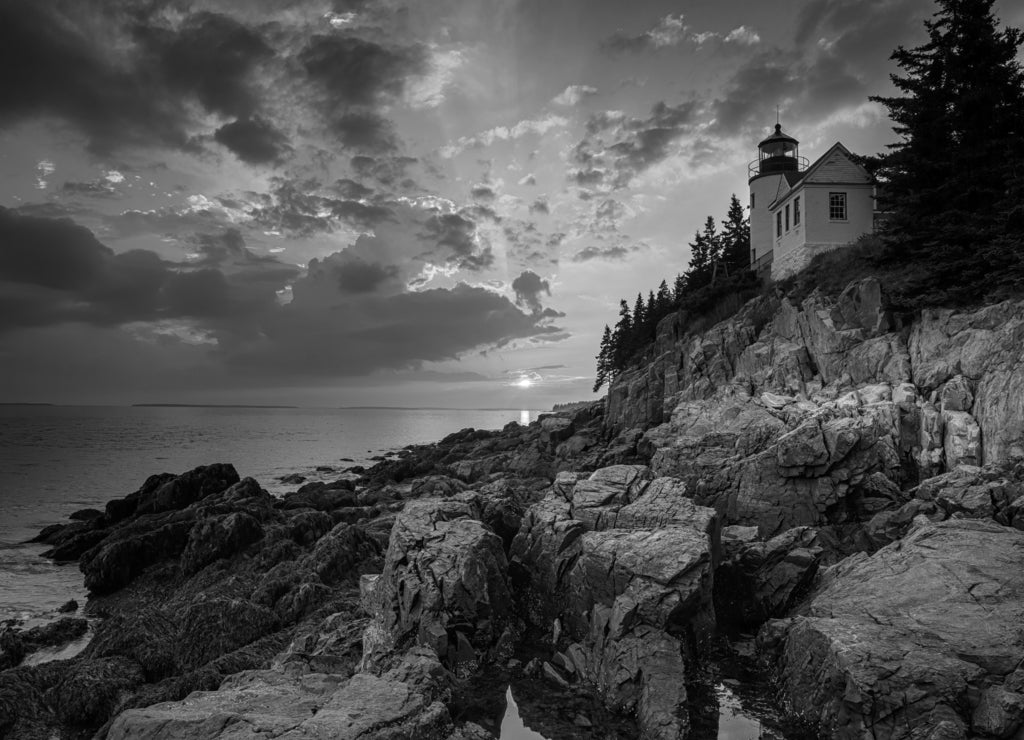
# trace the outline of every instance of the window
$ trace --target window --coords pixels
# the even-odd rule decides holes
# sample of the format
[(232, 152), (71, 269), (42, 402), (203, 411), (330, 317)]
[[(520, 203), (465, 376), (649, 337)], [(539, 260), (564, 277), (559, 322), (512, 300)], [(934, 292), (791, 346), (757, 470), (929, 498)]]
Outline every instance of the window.
[(777, 211), (776, 218), (776, 223), (777, 237), (782, 237), (782, 213)]
[(790, 206), (788, 203), (785, 207), (785, 230), (788, 232), (790, 228)]
[(800, 197), (796, 197), (794, 201), (793, 223), (795, 227), (796, 226), (800, 225), (801, 216), (800, 209)]
[(751, 192), (750, 199), (750, 208), (753, 209), (755, 208), (755, 194)]
[(843, 221), (847, 220), (847, 204), (845, 192), (829, 192), (829, 219), (835, 221)]

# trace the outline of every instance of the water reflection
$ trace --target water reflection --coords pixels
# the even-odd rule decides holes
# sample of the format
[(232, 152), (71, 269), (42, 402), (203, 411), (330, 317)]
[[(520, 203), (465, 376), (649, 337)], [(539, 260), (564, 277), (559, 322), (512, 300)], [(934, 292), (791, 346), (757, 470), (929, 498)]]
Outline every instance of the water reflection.
[(529, 410), (520, 410), (520, 425), (526, 426), (530, 424), (531, 418), (531, 414)]
[(738, 697), (727, 685), (719, 683), (716, 687), (719, 711), (717, 740), (758, 740), (763, 737), (761, 722), (745, 713)]
[[(499, 736), (500, 740), (549, 740), (544, 736), (526, 727), (521, 717), (510, 686), (506, 690), (506, 710), (501, 724)], [(528, 416), (528, 412), (524, 410), (523, 414)]]

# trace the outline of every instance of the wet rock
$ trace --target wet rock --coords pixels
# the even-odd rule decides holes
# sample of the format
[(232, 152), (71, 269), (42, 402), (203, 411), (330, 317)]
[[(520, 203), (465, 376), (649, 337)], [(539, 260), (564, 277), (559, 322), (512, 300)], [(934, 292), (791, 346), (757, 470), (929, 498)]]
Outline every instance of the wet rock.
[(268, 608), (240, 599), (210, 599), (193, 603), (183, 614), (179, 636), (178, 664), (184, 669), (197, 668), (214, 659), (252, 642), (276, 629), (278, 625), (278, 616)]
[(720, 624), (741, 630), (755, 629), (769, 618), (783, 615), (812, 584), (825, 550), (814, 528), (806, 527), (795, 528), (766, 541), (756, 539), (756, 528), (734, 527), (723, 529), (723, 559), (715, 574), (714, 594), (716, 614)]
[(1024, 636), (1018, 629), (1024, 610), (1024, 533), (992, 522), (956, 519), (915, 529), (903, 540), (834, 568), (838, 571), (808, 605), (806, 615), (768, 624), (760, 636), (762, 643), (776, 658), (780, 683), (794, 713), (817, 722), (829, 736), (859, 736), (870, 734), (892, 738), (961, 737), (1015, 726), (1016, 687), (1004, 686), (1006, 692), (985, 693), (977, 688), (1003, 686), (1024, 657)]
[(138, 504), (134, 513), (141, 515), (182, 509), (206, 497), (220, 492), (239, 482), (239, 477), (233, 466), (228, 464), (215, 464), (198, 467), (179, 476), (175, 476), (152, 488), (145, 486), (139, 491)]
[(142, 671), (137, 663), (123, 656), (75, 662), (68, 666), (65, 676), (55, 687), (46, 692), (45, 699), (53, 706), (60, 721), (73, 726), (97, 726), (105, 722), (144, 680)]
[(507, 563), (500, 538), (481, 523), (478, 496), (464, 493), (458, 500), (424, 500), (410, 504), (396, 519), (391, 535), (383, 571), (368, 597), (372, 619), (364, 640), (365, 666), (377, 665), (394, 651), (413, 644), (431, 647), (445, 665), (460, 672), (475, 670), (478, 664), (492, 658), (491, 651), (510, 622), (512, 605), (507, 579)]
[(103, 516), (104, 512), (93, 508), (84, 508), (76, 511), (69, 515), (69, 519), (76, 521), (89, 521), (97, 518)]
[(56, 610), (60, 613), (73, 613), (77, 611), (79, 607), (78, 601), (71, 599), (63, 604), (63, 605)]
[(281, 508), (288, 510), (307, 508), (325, 512), (331, 512), (339, 508), (352, 506), (356, 504), (356, 498), (353, 492), (353, 486), (347, 481), (340, 481), (335, 484), (329, 484), (317, 482), (307, 484), (294, 493), (287, 494), (282, 498)]
[(193, 526), (190, 532), (188, 541), (181, 556), (181, 565), (184, 572), (188, 574), (194, 573), (218, 559), (230, 557), (263, 537), (263, 529), (259, 521), (245, 512), (235, 512), (202, 520)]
[(216, 737), (226, 730), (237, 736), (264, 734), (270, 736), (355, 740), (359, 738), (445, 740), (456, 729), (442, 699), (447, 698), (451, 682), (431, 652), (421, 649), (408, 653), (399, 665), (382, 675), (359, 673), (347, 679), (320, 672), (298, 676), (270, 670), (241, 672), (225, 681), (218, 691), (195, 694), (185, 702), (160, 704), (124, 712), (111, 724), (107, 737), (111, 740), (145, 737), (153, 740), (174, 738), (183, 740)]
[(306, 482), (307, 478), (300, 474), (296, 473), (292, 473), (276, 478), (279, 482), (287, 484), (301, 484)]
[(151, 529), (141, 526), (108, 536), (96, 547), (80, 556), (80, 567), (85, 577), (85, 587), (96, 594), (108, 593), (127, 585), (148, 566), (159, 561), (178, 557), (184, 549), (194, 522), (192, 516), (173, 519)]

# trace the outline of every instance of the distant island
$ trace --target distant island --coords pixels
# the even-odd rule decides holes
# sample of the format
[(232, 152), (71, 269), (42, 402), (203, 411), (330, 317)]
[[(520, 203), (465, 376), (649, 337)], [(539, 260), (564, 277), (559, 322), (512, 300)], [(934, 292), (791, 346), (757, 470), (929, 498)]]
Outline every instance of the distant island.
[(267, 405), (245, 404), (200, 404), (178, 403), (138, 403), (131, 406), (136, 407), (150, 408), (154, 407), (163, 408), (255, 408), (264, 409), (295, 409), (300, 407), (291, 405)]

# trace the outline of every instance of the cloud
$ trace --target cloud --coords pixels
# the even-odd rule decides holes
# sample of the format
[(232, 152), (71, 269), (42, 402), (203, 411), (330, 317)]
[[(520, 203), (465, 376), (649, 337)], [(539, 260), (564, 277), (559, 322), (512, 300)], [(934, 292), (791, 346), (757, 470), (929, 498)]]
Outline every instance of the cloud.
[(496, 197), (495, 191), (489, 186), (485, 184), (480, 184), (472, 187), (470, 191), (470, 195), (473, 200), (489, 203), (494, 201)]
[(601, 42), (602, 49), (615, 53), (634, 53), (677, 45), (687, 38), (689, 28), (684, 22), (684, 16), (680, 14), (668, 14), (659, 20), (654, 27), (637, 35), (628, 35), (619, 31)]
[(0, 87), (4, 92), (0, 99), (0, 125), (28, 119), (50, 116), (69, 122), (85, 134), (93, 151), (106, 152), (123, 144), (150, 142), (179, 147), (187, 145), (186, 113), (158, 91), (162, 87), (158, 72), (156, 89), (137, 71), (133, 60), (123, 60), (113, 56), (112, 29), (120, 29), (124, 20), (113, 6), (24, 2), (0, 3)]
[(402, 95), (408, 79), (426, 72), (427, 64), (424, 49), (418, 46), (388, 46), (352, 35), (315, 35), (299, 53), (298, 60), (308, 77), (319, 90), (318, 108), (329, 129), (345, 147), (371, 153), (386, 152), (396, 149), (397, 142), (392, 123), (383, 114), (381, 109), (387, 102)]
[(628, 256), (631, 250), (623, 246), (618, 245), (604, 248), (593, 246), (588, 246), (574, 254), (571, 258), (572, 261), (578, 263), (590, 261), (597, 259), (606, 260), (621, 260)]
[(760, 42), (760, 36), (755, 30), (744, 25), (741, 25), (728, 33), (723, 40), (727, 43), (734, 43), (742, 45), (751, 46)]
[(559, 95), (552, 99), (552, 103), (556, 105), (570, 107), (578, 105), (583, 99), (593, 96), (597, 94), (598, 90), (593, 87), (585, 85), (570, 85)]
[(544, 310), (539, 297), (542, 293), (550, 295), (550, 286), (548, 282), (532, 271), (527, 270), (514, 279), (511, 285), (516, 297), (516, 304), (527, 306), (535, 315)]
[(617, 111), (608, 111), (594, 115), (587, 121), (585, 137), (575, 146), (572, 156), (579, 168), (568, 173), (570, 180), (583, 188), (596, 187), (606, 191), (626, 187), (632, 179), (672, 153), (672, 144), (681, 137), (693, 131), (699, 109), (695, 100), (674, 106), (661, 102), (655, 103), (648, 118), (630, 118)]
[(246, 250), (238, 232), (196, 238), (199, 259), (193, 264), (169, 263), (151, 251), (135, 250), (117, 253), (99, 242), (91, 232), (67, 219), (57, 220), (28, 216), (0, 207), (0, 285), (3, 307), (0, 330), (75, 322), (105, 326), (182, 317), (221, 318), (231, 313), (236, 318), (247, 320), (276, 303), (276, 291), (299, 274), (297, 269), (271, 258), (259, 258)]
[(560, 334), (561, 330), (549, 324), (551, 318), (525, 314), (504, 297), (486, 289), (459, 283), (451, 288), (383, 295), (372, 293), (345, 296), (334, 285), (320, 281), (316, 287), (300, 280), (295, 287), (295, 300), (277, 312), (265, 326), (261, 340), (229, 354), (225, 359), (236, 372), (276, 376), (349, 376), (366, 374), (375, 370), (417, 368), (421, 363), (450, 360), (479, 347), (506, 345), (513, 340)]
[(484, 148), (492, 145), (498, 141), (511, 141), (530, 135), (543, 136), (553, 129), (567, 126), (570, 122), (562, 116), (552, 114), (542, 118), (522, 120), (510, 127), (504, 126), (495, 127), (474, 136), (461, 137), (456, 141), (441, 148), (440, 153), (444, 158), (451, 158), (471, 148)]
[[(231, 229), (192, 237), (193, 261), (173, 264), (144, 249), (117, 253), (100, 243), (91, 232), (67, 220), (43, 219), (0, 210), (0, 330), (18, 339), (19, 352), (32, 359), (32, 341), (47, 342), (60, 326), (71, 323), (102, 327), (117, 326), (146, 342), (169, 342), (178, 359), (167, 359), (175, 368), (200, 357), (189, 347), (204, 345), (202, 359), (210, 376), (233, 377), (239, 382), (287, 383), (297, 378), (362, 375), (381, 369), (417, 369), (423, 363), (450, 360), (477, 348), (506, 345), (515, 340), (562, 337), (566, 332), (552, 323), (562, 314), (547, 309), (525, 312), (495, 290), (461, 284), (410, 291), (404, 286), (412, 270), (407, 255), (423, 245), (363, 235), (351, 247), (311, 263), (303, 276), (296, 267), (251, 253), (239, 232)], [(292, 301), (282, 304), (276, 293), (290, 284)], [(465, 226), (453, 220), (438, 219), (459, 232)]]
[(155, 60), (155, 66), (168, 89), (185, 97), (195, 97), (208, 112), (243, 118), (253, 115), (259, 109), (259, 100), (252, 77), (260, 63), (274, 56), (275, 52), (257, 31), (228, 16), (210, 12), (199, 12), (187, 17), (176, 32), (157, 26), (135, 25), (135, 38)]
[(257, 117), (249, 119), (239, 119), (218, 128), (214, 133), (214, 139), (229, 149), (241, 160), (249, 164), (260, 165), (280, 162), (290, 150), (286, 136), (265, 119)]
[(781, 104), (785, 121), (800, 122), (800, 126), (812, 126), (843, 112), (860, 108), (869, 94), (876, 91), (892, 70), (887, 51), (920, 34), (921, 19), (927, 16), (931, 5), (925, 0), (814, 0), (801, 8), (796, 22), (795, 47), (791, 49), (765, 49), (742, 63), (725, 85), (724, 93), (710, 106), (715, 120), (713, 131), (719, 136), (744, 135), (767, 129), (773, 118), (776, 104)]

